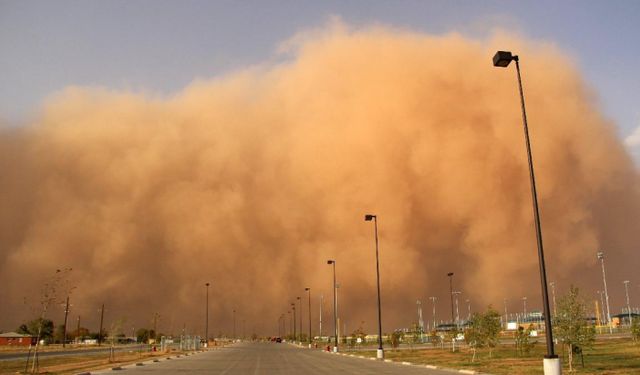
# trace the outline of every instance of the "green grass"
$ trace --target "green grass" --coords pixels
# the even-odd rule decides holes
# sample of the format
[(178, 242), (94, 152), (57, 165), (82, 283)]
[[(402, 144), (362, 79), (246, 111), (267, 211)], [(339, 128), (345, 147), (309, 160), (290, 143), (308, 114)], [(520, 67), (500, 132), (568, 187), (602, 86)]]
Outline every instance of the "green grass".
[[(499, 375), (504, 374), (543, 374), (542, 359), (546, 352), (544, 345), (537, 344), (527, 356), (517, 356), (513, 345), (504, 345), (494, 349), (492, 358), (489, 358), (488, 349), (478, 351), (475, 362), (471, 362), (472, 352), (467, 348), (462, 348), (459, 352), (452, 353), (451, 350), (436, 348), (409, 350), (385, 350), (385, 358), (397, 361), (405, 361), (417, 364), (428, 364), (446, 368), (474, 370), (480, 372)], [(577, 374), (613, 374), (617, 375), (626, 374), (640, 374), (640, 345), (634, 343), (628, 339), (597, 341), (593, 348), (584, 350), (584, 368), (581, 364), (580, 356), (574, 356), (574, 369)], [(568, 373), (568, 358), (558, 346), (564, 373)], [(360, 353), (367, 356), (375, 356), (375, 351)]]

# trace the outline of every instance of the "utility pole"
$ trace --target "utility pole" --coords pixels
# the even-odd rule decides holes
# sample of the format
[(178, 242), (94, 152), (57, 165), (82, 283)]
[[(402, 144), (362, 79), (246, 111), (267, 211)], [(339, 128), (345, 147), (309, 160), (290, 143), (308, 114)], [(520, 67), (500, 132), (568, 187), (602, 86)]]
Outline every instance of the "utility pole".
[(79, 343), (81, 339), (80, 330), (80, 319), (81, 319), (80, 315), (78, 315), (77, 320), (77, 325), (76, 338), (76, 342)]
[(65, 311), (65, 315), (63, 329), (63, 341), (62, 345), (64, 349), (66, 347), (67, 335), (67, 324), (69, 309), (69, 298), (68, 294), (66, 298)]
[(103, 323), (104, 313), (104, 304), (102, 304), (101, 310), (100, 327), (98, 335), (98, 346), (101, 346), (102, 338)]

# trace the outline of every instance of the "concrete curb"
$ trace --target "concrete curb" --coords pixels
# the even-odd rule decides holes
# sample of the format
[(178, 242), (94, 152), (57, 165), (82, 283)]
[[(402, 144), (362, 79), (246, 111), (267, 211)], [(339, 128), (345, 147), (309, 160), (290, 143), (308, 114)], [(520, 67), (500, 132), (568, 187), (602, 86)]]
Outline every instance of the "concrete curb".
[[(94, 370), (94, 374), (96, 372), (101, 373), (107, 371), (122, 371), (128, 368), (133, 368), (137, 367), (144, 366), (148, 364), (158, 363), (163, 361), (181, 358), (184, 356), (195, 355), (199, 353), (204, 353), (204, 351), (196, 351), (198, 352), (187, 353), (173, 357), (170, 356), (161, 358), (154, 358), (144, 362), (137, 362), (125, 365), (120, 366), (116, 366), (111, 368), (100, 369)], [(92, 372), (81, 372), (74, 375), (92, 375)]]

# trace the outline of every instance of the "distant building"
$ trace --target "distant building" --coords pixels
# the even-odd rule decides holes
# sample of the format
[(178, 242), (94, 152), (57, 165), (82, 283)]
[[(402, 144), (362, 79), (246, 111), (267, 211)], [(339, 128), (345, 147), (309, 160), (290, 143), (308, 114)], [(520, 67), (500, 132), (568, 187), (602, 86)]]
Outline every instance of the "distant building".
[(35, 345), (37, 338), (34, 336), (16, 333), (14, 332), (4, 333), (0, 334), (0, 346), (24, 346)]

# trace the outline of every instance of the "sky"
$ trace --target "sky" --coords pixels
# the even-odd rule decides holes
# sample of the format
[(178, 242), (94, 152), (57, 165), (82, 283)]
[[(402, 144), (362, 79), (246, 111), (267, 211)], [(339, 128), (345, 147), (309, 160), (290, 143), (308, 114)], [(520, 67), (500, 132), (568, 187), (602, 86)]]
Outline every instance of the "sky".
[[(593, 292), (601, 287), (595, 250), (605, 248), (612, 271), (610, 292), (618, 310), (622, 299), (621, 281), (635, 274), (639, 203), (637, 164), (640, 159), (640, 115), (637, 35), (640, 2), (364, 1), (72, 1), (0, 1), (0, 172), (4, 177), (0, 189), (0, 285), (0, 330), (11, 330), (27, 314), (23, 299), (34, 296), (55, 263), (73, 268), (78, 313), (95, 315), (94, 307), (106, 302), (110, 316), (139, 310), (127, 324), (141, 327), (155, 311), (162, 311), (164, 328), (175, 332), (180, 314), (196, 322), (189, 329), (201, 330), (199, 301), (205, 280), (213, 282), (212, 298), (225, 304), (214, 308), (212, 325), (228, 333), (232, 307), (256, 322), (261, 316), (275, 322), (290, 295), (313, 283), (314, 296), (329, 295), (325, 259), (338, 256), (345, 319), (373, 321), (372, 268), (360, 269), (371, 259), (371, 227), (361, 219), (366, 212), (380, 215), (384, 290), (385, 318), (392, 327), (408, 323), (405, 311), (415, 312), (415, 300), (432, 293), (447, 301), (445, 270), (456, 272), (456, 285), (478, 306), (510, 299), (509, 310), (517, 311), (525, 294), (531, 309), (539, 308), (530, 203), (521, 132), (519, 107), (512, 68), (496, 71), (489, 60), (495, 49), (509, 48), (520, 56), (539, 179), (539, 188), (551, 276), (563, 293), (573, 281)], [(17, 284), (18, 271), (26, 263), (37, 276)]]
[(27, 121), (39, 108), (46, 97), (69, 85), (87, 85), (147, 92), (168, 97), (197, 78), (211, 78), (228, 71), (276, 59), (278, 46), (297, 32), (324, 25), (330, 17), (338, 16), (350, 25), (380, 24), (437, 34), (455, 31), (474, 36), (485, 35), (496, 27), (554, 44), (571, 56), (598, 98), (606, 115), (610, 118), (631, 147), (640, 147), (640, 77), (636, 69), (640, 61), (640, 51), (637, 47), (640, 18), (640, 4), (635, 1), (382, 1), (57, 1), (0, 1), (0, 45), (3, 57), (0, 61), (0, 118), (13, 123)]

